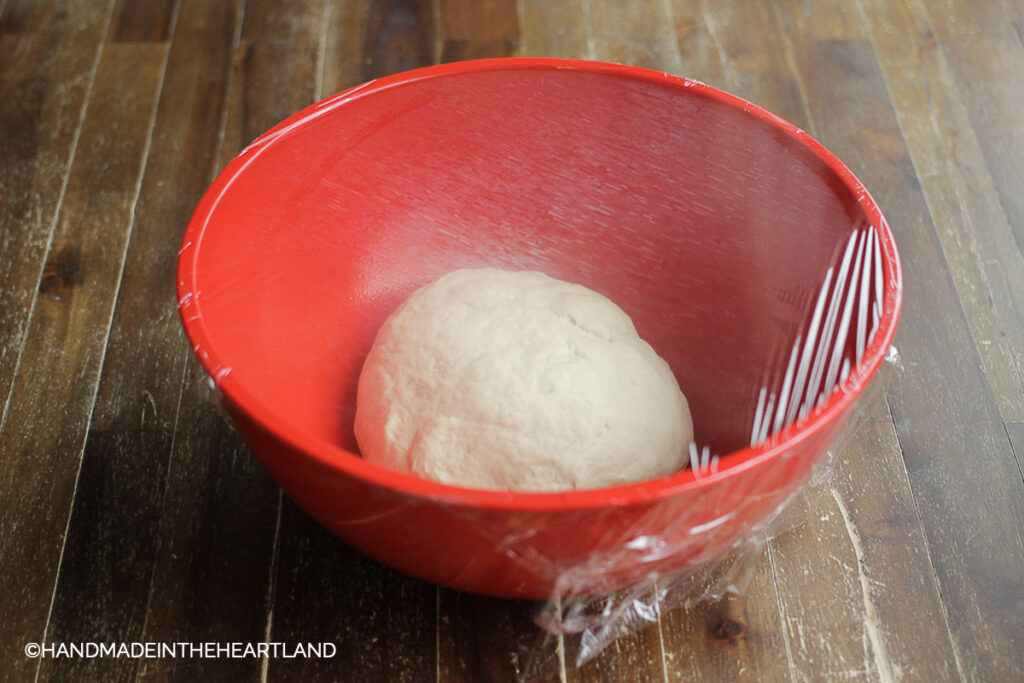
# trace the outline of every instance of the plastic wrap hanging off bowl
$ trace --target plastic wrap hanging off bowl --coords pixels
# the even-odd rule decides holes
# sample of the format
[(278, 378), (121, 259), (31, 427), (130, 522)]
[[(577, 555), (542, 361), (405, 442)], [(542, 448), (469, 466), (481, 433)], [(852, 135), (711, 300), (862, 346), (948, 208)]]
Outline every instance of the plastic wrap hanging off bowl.
[[(371, 556), (410, 574), (454, 588), (500, 596), (546, 598), (554, 591), (581, 593), (609, 590), (712, 557), (750, 531), (805, 481), (883, 359), (895, 328), (902, 288), (893, 238), (874, 201), (841, 163), (801, 131), (749, 103), (696, 82), (632, 67), (566, 60), (517, 59), (457, 63), (401, 74), (365, 84), (306, 109), (262, 136), (229, 165), (204, 196), (187, 231), (179, 265), (180, 308), (187, 334), (243, 437), (288, 495), (332, 532)], [(379, 325), (411, 291), (453, 269), (485, 266), (539, 271), (601, 291), (631, 315), (639, 332), (670, 364), (690, 403), (703, 469), (615, 488), (544, 494), (459, 489), (381, 468), (360, 459), (352, 430), (358, 374)]]

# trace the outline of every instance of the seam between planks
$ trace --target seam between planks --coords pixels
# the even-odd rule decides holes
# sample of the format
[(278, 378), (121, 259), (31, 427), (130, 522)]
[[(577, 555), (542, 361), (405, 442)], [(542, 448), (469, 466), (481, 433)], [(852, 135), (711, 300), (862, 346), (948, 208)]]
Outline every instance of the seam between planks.
[[(958, 673), (960, 680), (966, 682), (967, 680), (957, 642), (950, 625), (947, 607), (945, 603), (932, 556), (931, 547), (923, 522), (917, 499), (917, 494), (914, 490), (906, 466), (903, 446), (898, 431), (893, 423), (893, 433), (900, 450), (900, 461), (904, 464), (900, 471), (904, 477), (905, 484), (911, 495), (911, 500), (920, 531), (924, 540), (924, 551), (931, 573), (931, 582), (939, 598), (939, 603), (944, 624), (946, 628)], [(892, 412), (887, 393), (883, 393), (887, 413), (891, 420)]]
[[(274, 609), (276, 601), (276, 586), (278, 570), (279, 545), (283, 503), (283, 492), (279, 487), (277, 506), (277, 514), (271, 554), (271, 561), (268, 574), (268, 584), (266, 597), (267, 605), (267, 616), (264, 634), (264, 643), (269, 643), (273, 628)], [(267, 683), (269, 670), (269, 655), (262, 656), (260, 679), (261, 683)]]
[[(135, 223), (135, 217), (155, 128), (158, 106), (164, 86), (171, 45), (175, 31), (180, 3), (176, 0), (172, 12), (169, 28), (169, 39), (165, 47), (158, 84), (153, 96), (145, 143), (140, 160), (135, 186), (127, 220), (127, 233), (121, 256), (117, 279), (112, 292), (112, 301), (106, 324), (100, 365), (92, 392), (88, 417), (82, 437), (73, 492), (68, 510), (46, 618), (43, 631), (44, 640), (49, 629), (67, 543), (68, 532), (73, 514), (84, 456), (85, 443), (88, 437), (88, 425), (92, 422), (98, 390), (103, 373), (107, 345), (122, 282), (126, 260)], [(104, 38), (100, 45), (100, 56), (106, 43), (113, 12), (112, 2), (104, 30)], [(44, 659), (39, 657), (34, 681), (38, 681)], [(33, 309), (38, 298), (38, 292), (33, 303)], [(95, 64), (98, 71), (99, 58)]]
[(674, 74), (681, 75), (683, 62), (679, 46), (678, 38), (675, 31), (676, 22), (671, 0), (663, 0), (664, 8), (668, 25), (671, 29), (671, 36), (672, 36), (670, 53), (671, 53), (673, 60), (672, 70)]
[(788, 622), (779, 591), (776, 567), (772, 545), (772, 539), (767, 539), (765, 550), (768, 556), (772, 577), (773, 592), (776, 598), (776, 603), (781, 622), (781, 630), (785, 647), (786, 657), (788, 665), (788, 671), (791, 683), (795, 683), (795, 667), (792, 654), (792, 650), (788, 628)]
[(315, 100), (319, 101), (324, 98), (323, 89), (324, 85), (326, 62), (327, 34), (328, 34), (330, 11), (331, 3), (327, 0), (323, 0), (323, 7), (321, 17), (322, 29), (319, 38), (319, 43), (317, 53), (316, 75), (314, 87), (315, 96)]
[[(1024, 457), (1024, 453), (1018, 453), (1016, 448), (1014, 446), (1013, 440), (1010, 435), (1007, 422), (1004, 419), (1003, 425), (1011, 450), (1018, 465), (1018, 472), (1020, 473), (1022, 481), (1024, 481), (1024, 469), (1022, 469), (1021, 458)], [(1018, 539), (1020, 538), (1018, 528)], [(1024, 546), (1023, 542), (1021, 546)]]
[(55, 233), (61, 215), (72, 168), (77, 154), (78, 147), (104, 46), (106, 42), (105, 38), (112, 22), (115, 0), (108, 0), (109, 4), (102, 32), (103, 38), (98, 43), (88, 77), (88, 83), (84, 92), (82, 105), (72, 138), (68, 155), (64, 168), (64, 176), (59, 190), (39, 268), (39, 273), (34, 281), (36, 285), (30, 306), (24, 319), (25, 323), (11, 378), (11, 382), (0, 418), (0, 433), (4, 429), (9, 408), (17, 382), (31, 324), (39, 298), (39, 289), (38, 284), (42, 279), (52, 246)]
[(662, 624), (663, 618), (663, 613), (658, 598), (661, 594), (658, 585), (658, 580), (654, 579), (655, 599), (655, 603), (657, 619), (657, 626), (659, 647), (661, 658), (664, 683), (669, 683), (667, 664), (667, 657), (665, 647), (665, 643)]
[(440, 63), (443, 55), (443, 41), (441, 29), (441, 22), (440, 18), (441, 12), (440, 4), (441, 0), (432, 0), (431, 5), (431, 9), (434, 32), (432, 49), (433, 57), (432, 62), (436, 64)]
[(526, 36), (527, 34), (525, 16), (526, 18), (525, 0), (516, 0), (516, 15), (518, 26), (518, 36), (516, 46), (516, 56), (524, 57), (529, 55), (527, 49)]
[(871, 596), (870, 580), (865, 571), (865, 555), (859, 532), (854, 525), (845, 502), (833, 486), (829, 483), (828, 488), (835, 501), (842, 518), (855, 555), (864, 608), (864, 621), (863, 625), (871, 647), (875, 667), (882, 683), (890, 683), (894, 680), (893, 671), (874, 601)]
[(441, 590), (440, 586), (436, 585), (434, 593), (435, 599), (435, 682), (440, 683), (441, 677), (440, 632), (440, 625), (441, 619), (440, 612)]
[[(170, 475), (171, 467), (174, 461), (174, 455), (177, 442), (177, 432), (180, 419), (182, 402), (185, 393), (184, 388), (188, 374), (189, 362), (183, 363), (181, 379), (179, 386), (179, 395), (175, 411), (167, 465), (164, 477), (164, 484), (160, 506), (161, 512), (165, 509), (170, 487)], [(156, 570), (155, 560), (150, 571), (150, 578), (145, 607), (140, 633), (144, 639), (148, 629), (150, 612), (155, 584)], [(144, 659), (137, 660), (135, 680), (141, 679), (142, 675), (140, 669), (144, 668)], [(158, 553), (162, 541), (161, 524), (157, 530), (157, 536), (154, 546)]]
[(582, 12), (585, 40), (587, 48), (587, 59), (596, 60), (596, 43), (593, 25), (591, 0), (579, 0)]

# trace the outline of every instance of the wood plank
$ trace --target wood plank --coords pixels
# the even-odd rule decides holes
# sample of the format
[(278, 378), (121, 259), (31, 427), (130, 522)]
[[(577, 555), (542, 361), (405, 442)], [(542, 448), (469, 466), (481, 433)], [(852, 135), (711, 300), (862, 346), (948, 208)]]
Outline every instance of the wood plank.
[(522, 20), (520, 42), (522, 56), (578, 58), (592, 58), (583, 4), (586, 0), (522, 0)]
[[(271, 638), (268, 616), (273, 609), (273, 571), (278, 535), (281, 493), (223, 416), (197, 361), (185, 345), (188, 363), (171, 460), (145, 633), (147, 640), (159, 642), (261, 642)], [(248, 143), (271, 126), (314, 100), (323, 32), (317, 28), (322, 6), (300, 5), (288, 16), (263, 3), (246, 3), (239, 37), (259, 40), (241, 45), (232, 39), (233, 60), (220, 139), (213, 166), (220, 169)], [(140, 675), (165, 680), (215, 680), (242, 675), (254, 679), (266, 672), (267, 660), (190, 659), (141, 661)], [(202, 169), (203, 183), (209, 182), (208, 169)], [(284, 28), (278, 34), (271, 30), (276, 22)]]
[(568, 681), (587, 683), (615, 683), (625, 680), (648, 681), (666, 681), (667, 677), (661, 629), (658, 623), (644, 626), (630, 633), (625, 633), (615, 638), (598, 654), (581, 665), (581, 652), (589, 655), (588, 648), (583, 648), (578, 635), (566, 636), (564, 647)]
[(290, 501), (286, 501), (282, 512), (276, 593), (277, 597), (273, 618), (273, 639), (282, 642), (331, 642), (336, 644), (338, 655), (329, 659), (312, 658), (270, 661), (269, 677), (289, 680), (323, 680), (434, 681), (437, 670), (437, 587), (399, 573), (381, 565), (348, 546), (321, 527)]
[(282, 3), (275, 0), (246, 0), (245, 19), (241, 36), (242, 43), (277, 44), (298, 44), (317, 45), (322, 39), (326, 0), (296, 0), (286, 3)]
[(925, 5), (935, 35), (948, 62), (992, 177), (1000, 202), (1013, 230), (1019, 252), (1024, 250), (1024, 193), (1020, 192), (1019, 177), (1024, 150), (1024, 89), (1014, 86), (1024, 82), (1024, 45), (1005, 5), (996, 2), (979, 3), (962, 0), (951, 0), (941, 3), (929, 3)]
[[(671, 7), (663, 0), (625, 3), (584, 0), (583, 12), (588, 40), (588, 54), (597, 59), (631, 64), (666, 71), (678, 72), (680, 61), (672, 29)], [(579, 667), (580, 640), (578, 635), (565, 636), (564, 653), (567, 681), (665, 680), (664, 649), (660, 625), (656, 624), (616, 638), (609, 647)]]
[(790, 24), (791, 35), (798, 35), (804, 40), (820, 41), (825, 40), (864, 40), (868, 38), (857, 5), (846, 0), (782, 0), (776, 4), (784, 9), (786, 17)]
[(704, 7), (702, 21), (718, 52), (719, 64), (721, 72), (722, 87), (730, 92), (764, 107), (801, 128), (808, 129), (810, 125), (799, 80), (792, 72), (787, 56), (787, 46), (780, 34), (777, 20), (772, 11), (772, 3), (752, 2), (731, 10), (724, 6)]
[[(159, 538), (142, 642), (264, 642), (267, 635), (267, 615), (271, 607), (269, 584), (278, 516), (279, 490), (220, 412), (198, 365), (191, 363), (162, 500)], [(133, 662), (141, 679), (170, 681), (201, 680), (258, 679), (265, 663), (258, 659), (180, 658), (176, 659), (141, 659)]]
[[(709, 599), (694, 603), (692, 593), (683, 606), (663, 613), (661, 621), (667, 679), (671, 681), (691, 680), (744, 681), (788, 680), (787, 638), (776, 601), (775, 582), (768, 553), (761, 549), (752, 556), (740, 555), (744, 559), (737, 564), (728, 564), (737, 560), (727, 560), (719, 571), (726, 571), (732, 568), (739, 572), (736, 582), (740, 594), (729, 593), (718, 599)], [(721, 580), (717, 571), (714, 580)]]
[(1004, 421), (1024, 421), (1024, 258), (1017, 246), (1011, 226), (1001, 206), (996, 188), (942, 49), (937, 44), (922, 3), (895, 4), (871, 0), (862, 3), (864, 18), (869, 24), (899, 120), (966, 315)]
[(797, 679), (868, 677), (883, 680), (950, 680), (960, 677), (959, 666), (943, 614), (943, 606), (893, 424), (885, 401), (876, 401), (864, 408), (870, 411), (857, 426), (856, 437), (848, 439), (834, 461), (834, 474), (826, 484), (811, 490), (799, 529), (773, 543), (773, 555)]
[(517, 675), (531, 681), (555, 681), (559, 679), (560, 664), (554, 645), (554, 637), (548, 642), (532, 619), (540, 604), (527, 601), (502, 601), (439, 588), (438, 595), (438, 680), (448, 683), (482, 681), (517, 681)]
[(1005, 424), (1007, 431), (1008, 437), (1015, 452), (1019, 463), (1024, 457), (1024, 422), (1011, 422)]
[[(363, 43), (363, 81), (432, 64), (441, 53), (435, 46), (437, 32), (434, 11), (430, 0), (384, 0), (374, 4), (368, 16)], [(355, 58), (350, 52), (349, 58)]]
[[(214, 171), (226, 80), (232, 66), (232, 46), (241, 5), (212, 0), (185, 0), (179, 12), (139, 198), (85, 451), (50, 619), (49, 639), (60, 641), (130, 642), (141, 639), (153, 570), (156, 561), (164, 490), (188, 349), (175, 308), (174, 275), (181, 235), (192, 211)], [(134, 675), (137, 661), (92, 659), (53, 661), (54, 676), (95, 678)], [(96, 567), (110, 567), (112, 571), (96, 572)]]
[(625, 4), (617, 0), (584, 0), (594, 46), (593, 53), (595, 59), (626, 64), (679, 74), (682, 64), (675, 44), (674, 23), (670, 5), (664, 0), (639, 0)]
[(320, 91), (317, 96), (320, 99), (362, 83), (365, 79), (363, 73), (363, 65), (364, 43), (371, 5), (370, 0), (336, 1), (328, 3), (324, 42), (325, 58)]
[(134, 0), (121, 3), (113, 20), (113, 42), (164, 42), (168, 40), (176, 6), (175, 0)]
[[(173, 431), (155, 429), (127, 431), (89, 431), (79, 476), (77, 490), (67, 531), (45, 641), (59, 643), (140, 641), (145, 618), (166, 470), (166, 453), (170, 453)], [(133, 677), (138, 662), (128, 658), (62, 658), (40, 660), (41, 677), (46, 680), (127, 680)]]
[(0, 352), (0, 424), (6, 414), (15, 372), (24, 346), (30, 313), (34, 307), (41, 274), (77, 141), (89, 91), (92, 84), (114, 2), (51, 2), (11, 2), (0, 19), (0, 98), (0, 147), (4, 161), (0, 166), (0, 246), (5, 254), (18, 256), (0, 259)]
[(516, 0), (438, 0), (438, 28), (442, 62), (499, 57), (510, 57), (518, 54), (520, 33), (518, 10)]
[[(119, 284), (125, 248), (167, 48), (159, 44), (111, 44), (104, 48), (82, 129), (81, 144), (72, 167), (48, 259), (48, 272), (40, 284), (41, 296), (29, 322), (27, 339), (13, 389), (4, 430), (0, 435), (0, 510), (0, 594), (8, 596), (6, 616), (0, 628), (0, 652), (20, 652), (25, 642), (42, 640), (61, 553), (114, 302)], [(38, 663), (18, 657), (8, 673), (27, 674)]]
[[(1022, 675), (1014, 644), (1022, 642), (1024, 625), (1018, 618), (1024, 606), (1024, 550), (1020, 538), (1024, 520), (1024, 486), (991, 390), (988, 386), (936, 234), (888, 98), (884, 81), (868, 44), (852, 41), (823, 41), (796, 51), (818, 137), (852, 167), (875, 194), (888, 218), (901, 249), (905, 278), (905, 304), (896, 341), (907, 369), (893, 376), (888, 386), (889, 401), (914, 496), (926, 535), (957, 651), (968, 679), (988, 680), (1012, 679)], [(971, 454), (971, 466), (963, 466), (966, 453)]]
[(677, 49), (680, 53), (681, 67), (680, 75), (699, 80), (715, 87), (727, 89), (724, 79), (725, 58), (714, 34), (708, 28), (708, 23), (705, 17), (708, 10), (703, 0), (671, 0), (673, 27)]

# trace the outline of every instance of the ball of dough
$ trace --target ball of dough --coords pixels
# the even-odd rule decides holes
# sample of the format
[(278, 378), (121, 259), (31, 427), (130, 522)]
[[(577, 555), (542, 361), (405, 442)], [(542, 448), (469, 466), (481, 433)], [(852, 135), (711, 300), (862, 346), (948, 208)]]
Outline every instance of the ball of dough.
[(559, 281), (536, 271), (457, 270), (413, 293), (381, 326), (359, 379), (355, 433), (363, 456), (370, 461), (448, 484), (472, 488), (533, 491), (551, 491), (611, 486), (665, 475), (682, 469), (693, 429), (687, 403), (667, 363), (639, 337), (629, 317), (610, 300), (582, 286)]

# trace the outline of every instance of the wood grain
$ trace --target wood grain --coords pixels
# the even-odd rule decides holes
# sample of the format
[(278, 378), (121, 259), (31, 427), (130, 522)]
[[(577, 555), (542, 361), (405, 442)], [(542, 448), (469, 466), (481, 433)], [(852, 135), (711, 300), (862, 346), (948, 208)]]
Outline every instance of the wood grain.
[(43, 267), (66, 186), (68, 170), (78, 141), (88, 94), (93, 85), (101, 47), (114, 3), (73, 2), (60, 9), (60, 2), (12, 3), (5, 6), (0, 22), (0, 90), (0, 145), (4, 161), (0, 166), (0, 246), (7, 257), (0, 259), (0, 352), (0, 423), (4, 422), (16, 371), (25, 341), (29, 317), (34, 306)]
[(327, 14), (324, 25), (324, 63), (321, 79), (320, 90), (317, 95), (320, 99), (364, 82), (364, 60), (365, 42), (370, 10), (373, 3), (369, 0), (335, 0), (328, 3)]
[[(194, 207), (215, 170), (217, 141), (224, 103), (225, 84), (232, 65), (231, 44), (239, 17), (239, 3), (186, 0), (177, 14), (173, 38), (132, 231), (85, 451), (50, 622), (50, 638), (59, 641), (132, 641), (141, 638), (158, 549), (163, 498), (188, 350), (176, 314), (174, 286), (179, 239)], [(54, 676), (92, 677), (134, 675), (137, 663), (130, 660), (95, 660), (69, 670), (74, 660), (55, 661)], [(94, 536), (100, 529), (109, 536), (98, 542)], [(109, 567), (117, 571), (96, 572), (95, 567)]]
[(363, 67), (362, 80), (369, 80), (376, 77), (432, 64), (439, 57), (440, 51), (436, 44), (436, 20), (432, 4), (427, 0), (386, 0), (374, 6), (369, 14), (362, 44)]
[[(798, 58), (818, 136), (862, 175), (862, 179), (875, 193), (904, 252), (905, 303), (896, 342), (907, 366), (887, 387), (891, 409), (915, 499), (927, 537), (956, 648), (968, 678), (1003, 679), (1020, 665), (1010, 653), (1022, 634), (1012, 615), (1020, 613), (1024, 590), (1024, 549), (1019, 536), (1024, 520), (1024, 487), (995, 400), (987, 383), (937, 237), (876, 63), (866, 44), (849, 41), (815, 43)], [(1003, 514), (992, 515), (976, 503), (983, 499)], [(938, 415), (948, 428), (933, 428)], [(842, 118), (829, 115), (836, 110), (847, 114)], [(970, 454), (971, 464), (965, 468), (964, 454)]]
[[(267, 615), (272, 605), (270, 586), (278, 518), (279, 490), (222, 415), (200, 369), (191, 363), (162, 499), (159, 534), (142, 638), (144, 642), (232, 643), (261, 643), (267, 639)], [(140, 679), (173, 681), (192, 680), (258, 679), (265, 663), (258, 659), (194, 658), (134, 660)]]
[(706, 16), (708, 10), (703, 0), (671, 0), (671, 6), (676, 47), (680, 55), (680, 75), (698, 80), (719, 88), (727, 88), (724, 78), (725, 58), (713, 32), (709, 28)]
[(1005, 421), (1024, 421), (1024, 271), (1024, 259), (1015, 240), (1013, 230), (1000, 203), (996, 188), (943, 50), (937, 41), (923, 4), (916, 2), (892, 4), (869, 0), (861, 3), (904, 136), (923, 190), (987, 376)]
[(516, 0), (439, 0), (438, 28), (442, 62), (499, 57), (516, 56), (519, 46), (520, 27)]
[(275, 605), (272, 628), (273, 639), (282, 642), (302, 642), (314, 631), (319, 639), (337, 644), (338, 653), (334, 658), (274, 660), (269, 663), (269, 676), (274, 679), (312, 681), (333, 681), (351, 678), (363, 681), (390, 681), (413, 682), (434, 680), (437, 669), (437, 588), (386, 568), (349, 547), (321, 527), (290, 501), (286, 501), (282, 511)]
[(987, 164), (990, 170), (999, 199), (1013, 229), (1019, 251), (1024, 251), (1024, 200), (1017, 178), (1020, 162), (1024, 154), (1024, 92), (1013, 84), (1024, 83), (1024, 44), (1003, 3), (975, 3), (962, 0), (947, 0), (926, 5), (935, 35), (949, 63), (955, 85), (958, 89)]
[[(43, 637), (88, 426), (115, 297), (118, 289), (126, 242), (151, 128), (152, 114), (163, 71), (166, 47), (159, 44), (109, 44), (103, 50), (83, 127), (40, 288), (40, 297), (29, 321), (27, 337), (0, 441), (0, 511), (0, 594), (15, 596), (0, 627), (0, 650), (17, 653), (25, 642)], [(22, 674), (35, 668), (36, 661), (17, 659), (11, 666)]]
[(736, 581), (736, 588), (741, 594), (728, 593), (721, 598), (704, 600), (663, 614), (661, 627), (665, 646), (666, 678), (671, 681), (706, 679), (725, 681), (751, 681), (782, 680), (788, 678), (789, 663), (787, 635), (784, 629), (776, 600), (775, 579), (768, 554), (764, 550), (744, 560), (736, 569), (741, 572)]
[(520, 47), (523, 56), (540, 57), (591, 58), (590, 50), (590, 39), (584, 13), (584, 0), (522, 0)]
[(444, 589), (438, 591), (438, 680), (454, 682), (493, 681), (517, 681), (517, 672), (538, 681), (558, 681), (561, 667), (555, 648), (555, 638), (545, 639), (532, 618), (540, 605), (526, 601), (500, 601)]
[(664, 0), (641, 0), (625, 3), (614, 0), (584, 0), (593, 43), (593, 58), (604, 61), (632, 64), (636, 66), (675, 73), (680, 71), (681, 61), (675, 45), (674, 24), (670, 5)]
[(112, 40), (116, 42), (164, 42), (168, 40), (176, 11), (176, 2), (172, 0), (137, 0), (121, 3), (113, 20), (112, 33)]

